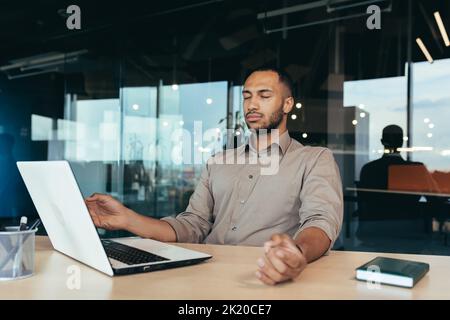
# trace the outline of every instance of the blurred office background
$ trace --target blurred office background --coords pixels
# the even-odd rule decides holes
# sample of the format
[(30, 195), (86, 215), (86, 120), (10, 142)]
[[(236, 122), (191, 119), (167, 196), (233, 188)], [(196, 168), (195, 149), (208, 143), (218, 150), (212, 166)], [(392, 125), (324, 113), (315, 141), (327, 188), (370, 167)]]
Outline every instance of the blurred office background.
[[(70, 160), (84, 197), (96, 192), (109, 193), (140, 213), (155, 217), (174, 215), (184, 210), (204, 164), (193, 161), (175, 161), (183, 156), (206, 160), (213, 151), (211, 146), (218, 143), (224, 145), (245, 135), (241, 91), (244, 78), (249, 70), (265, 66), (276, 66), (288, 72), (295, 82), (295, 107), (289, 116), (288, 125), (291, 136), (306, 145), (326, 146), (332, 150), (340, 169), (345, 195), (344, 226), (334, 249), (436, 254), (450, 255), (450, 207), (450, 47), (444, 31), (450, 32), (450, 2), (439, 0), (293, 0), (271, 1), (250, 0), (140, 1), (17, 1), (0, 4), (0, 216), (3, 224), (13, 223), (22, 215), (37, 216), (15, 165), (16, 160)], [(68, 30), (66, 8), (74, 3), (81, 8), (81, 30)], [(366, 9), (375, 4), (381, 11), (380, 29), (372, 29)], [(192, 133), (191, 137), (179, 137), (180, 128)], [(122, 236), (124, 232), (110, 232), (103, 236)], [(195, 121), (202, 121), (199, 131)]]

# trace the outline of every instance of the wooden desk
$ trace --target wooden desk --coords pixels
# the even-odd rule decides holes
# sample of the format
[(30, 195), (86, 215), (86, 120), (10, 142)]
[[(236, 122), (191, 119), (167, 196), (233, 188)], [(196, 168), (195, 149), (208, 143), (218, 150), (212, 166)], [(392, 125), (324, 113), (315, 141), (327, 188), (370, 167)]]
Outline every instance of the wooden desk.
[[(38, 237), (36, 245), (36, 274), (30, 278), (14, 281), (0, 282), (0, 299), (206, 299), (249, 299), (253, 300), (280, 299), (450, 299), (450, 257), (438, 256), (383, 254), (383, 256), (395, 257), (427, 262), (430, 266), (430, 272), (412, 289), (408, 289), (382, 285), (380, 289), (369, 289), (366, 283), (354, 280), (354, 269), (378, 255), (373, 253), (332, 251), (329, 255), (309, 265), (296, 281), (268, 287), (255, 278), (256, 260), (263, 252), (262, 248), (188, 244), (178, 245), (212, 254), (213, 258), (206, 262), (192, 266), (134, 275), (111, 278), (53, 250), (47, 237)], [(66, 269), (72, 265), (79, 266), (81, 273), (81, 286), (79, 290), (69, 290), (66, 284), (70, 276)]]

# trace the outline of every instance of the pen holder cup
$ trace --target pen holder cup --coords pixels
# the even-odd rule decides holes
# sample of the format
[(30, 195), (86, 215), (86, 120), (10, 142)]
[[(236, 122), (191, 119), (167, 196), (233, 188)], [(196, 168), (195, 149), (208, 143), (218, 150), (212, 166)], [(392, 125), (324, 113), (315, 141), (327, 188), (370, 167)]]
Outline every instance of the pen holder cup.
[(0, 231), (0, 280), (8, 280), (21, 279), (32, 276), (34, 272), (35, 238), (35, 234), (38, 229), (19, 231), (19, 227), (5, 227), (6, 231)]

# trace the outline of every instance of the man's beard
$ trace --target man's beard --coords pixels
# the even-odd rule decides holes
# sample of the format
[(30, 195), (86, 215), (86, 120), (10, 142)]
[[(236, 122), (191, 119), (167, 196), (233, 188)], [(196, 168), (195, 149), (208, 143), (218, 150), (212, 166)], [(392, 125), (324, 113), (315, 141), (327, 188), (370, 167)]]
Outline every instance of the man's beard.
[(265, 126), (255, 129), (251, 129), (248, 123), (247, 122), (247, 126), (250, 128), (248, 129), (254, 130), (257, 135), (262, 134), (270, 133), (270, 131), (274, 129), (278, 129), (283, 119), (284, 111), (283, 113), (282, 105), (278, 110), (272, 113), (269, 119), (269, 122), (267, 126)]

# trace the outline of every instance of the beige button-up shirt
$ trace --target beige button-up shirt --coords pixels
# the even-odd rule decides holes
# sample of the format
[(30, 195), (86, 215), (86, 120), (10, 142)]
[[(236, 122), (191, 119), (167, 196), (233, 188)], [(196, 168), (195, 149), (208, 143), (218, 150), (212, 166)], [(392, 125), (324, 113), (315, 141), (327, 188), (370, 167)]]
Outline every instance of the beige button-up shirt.
[[(162, 219), (170, 224), (176, 232), (177, 242), (193, 242), (198, 243), (261, 246), (275, 233), (286, 233), (295, 238), (304, 228), (315, 227), (322, 229), (331, 241), (330, 249), (340, 232), (343, 216), (343, 200), (341, 180), (338, 168), (330, 150), (325, 148), (304, 146), (292, 138), (286, 132), (279, 137), (278, 143), (273, 143), (266, 149), (257, 153), (253, 136), (244, 144), (237, 148), (220, 152), (209, 159), (201, 175), (199, 183), (190, 199), (187, 209), (175, 217), (166, 217)], [(264, 173), (262, 169), (268, 167), (266, 159), (272, 155), (273, 150), (278, 151), (277, 164), (277, 171), (273, 174)], [(231, 164), (226, 156), (234, 159)], [(248, 159), (258, 159), (252, 162)]]

